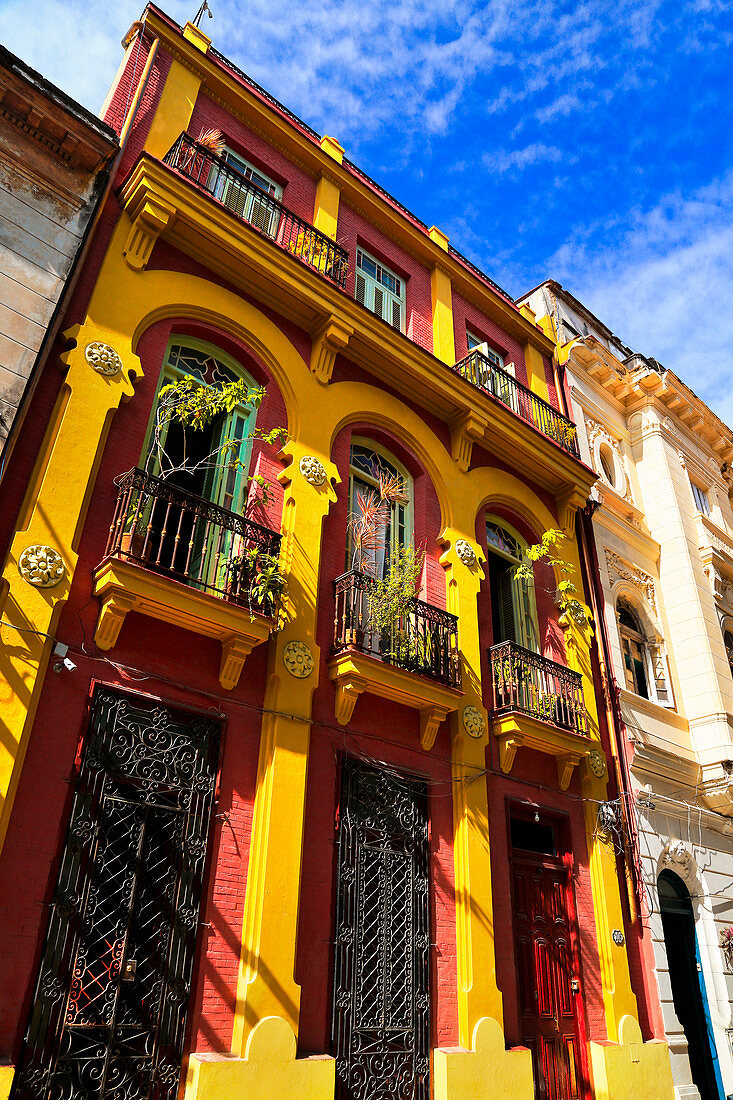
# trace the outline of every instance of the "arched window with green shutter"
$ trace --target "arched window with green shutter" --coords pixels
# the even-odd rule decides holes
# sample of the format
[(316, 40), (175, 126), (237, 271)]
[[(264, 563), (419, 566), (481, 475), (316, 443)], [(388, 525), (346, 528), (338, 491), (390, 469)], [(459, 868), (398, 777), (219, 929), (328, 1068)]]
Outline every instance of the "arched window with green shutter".
[(488, 557), (487, 566), (490, 588), (494, 645), (504, 641), (512, 641), (534, 652), (540, 653), (538, 622), (534, 586), (532, 582), (516, 576), (516, 567), (522, 563), (526, 545), (521, 536), (504, 522), (487, 517), (486, 528)]

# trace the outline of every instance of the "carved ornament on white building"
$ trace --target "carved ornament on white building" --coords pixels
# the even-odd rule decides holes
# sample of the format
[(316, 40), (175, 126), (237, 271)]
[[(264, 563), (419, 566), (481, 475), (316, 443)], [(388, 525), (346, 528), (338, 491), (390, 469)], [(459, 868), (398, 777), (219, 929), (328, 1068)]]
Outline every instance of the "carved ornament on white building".
[(95, 371), (107, 377), (116, 376), (122, 369), (122, 361), (118, 353), (110, 346), (101, 342), (95, 341), (87, 345), (85, 351), (85, 358)]
[(674, 840), (667, 843), (662, 852), (661, 861), (664, 866), (668, 867), (682, 876), (688, 874), (692, 870), (693, 858), (691, 852), (686, 848), (684, 843), (680, 840)]
[(61, 555), (52, 547), (38, 544), (29, 546), (21, 553), (18, 562), (18, 569), (20, 574), (26, 582), (35, 587), (52, 587), (61, 582), (65, 573), (65, 566)]
[(724, 577), (712, 563), (705, 566), (704, 570), (711, 584), (716, 601), (729, 608), (733, 606), (733, 583)]
[(458, 539), (456, 543), (456, 551), (457, 555), (466, 566), (471, 567), (476, 564), (476, 555), (474, 549), (466, 540)]
[[(586, 416), (585, 421), (593, 465), (605, 483), (610, 484), (611, 488), (630, 503), (633, 503), (628, 480), (623, 460), (620, 441), (612, 435), (604, 425)], [(601, 459), (601, 449), (604, 445), (610, 449), (610, 455), (607, 451), (607, 464), (613, 466), (613, 480), (609, 481), (606, 469)]]
[(312, 456), (303, 456), (300, 461), (299, 466), (300, 471), (306, 481), (315, 486), (320, 486), (326, 481), (326, 471), (324, 465), (316, 458)]
[(650, 575), (640, 568), (623, 561), (617, 553), (605, 547), (605, 553), (610, 583), (613, 585), (617, 579), (628, 581), (640, 590), (652, 608), (656, 613), (656, 596), (654, 580)]

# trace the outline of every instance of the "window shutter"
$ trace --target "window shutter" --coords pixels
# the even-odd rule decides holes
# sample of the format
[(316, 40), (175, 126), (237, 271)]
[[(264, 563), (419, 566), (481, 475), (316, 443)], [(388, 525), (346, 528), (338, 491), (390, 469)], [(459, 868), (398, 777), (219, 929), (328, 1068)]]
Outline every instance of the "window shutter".
[(249, 193), (245, 188), (233, 181), (230, 181), (226, 184), (223, 196), (223, 200), (226, 206), (239, 216), (243, 216), (245, 206)]
[(272, 235), (272, 224), (274, 220), (274, 209), (265, 201), (257, 196), (253, 196), (249, 217), (251, 224), (264, 232), (265, 234)]
[(402, 320), (401, 305), (398, 301), (392, 300), (392, 326), (402, 332)]
[(385, 316), (383, 307), (384, 299), (384, 293), (380, 288), (376, 287), (374, 289), (374, 313), (381, 317)]
[(366, 284), (364, 277), (357, 272), (355, 282), (355, 299), (362, 304), (365, 304)]
[(517, 641), (514, 608), (514, 598), (513, 571), (510, 567), (500, 574), (498, 587), (499, 609), (499, 620), (501, 628), (502, 637), (495, 640), (495, 644), (501, 641)]
[(515, 578), (513, 569), (508, 572), (511, 577), (514, 590), (513, 606), (516, 610), (516, 618), (518, 622), (518, 635), (516, 640), (523, 646), (531, 651), (539, 653), (539, 641), (536, 635), (535, 622), (533, 612), (533, 593), (531, 583), (522, 578)]

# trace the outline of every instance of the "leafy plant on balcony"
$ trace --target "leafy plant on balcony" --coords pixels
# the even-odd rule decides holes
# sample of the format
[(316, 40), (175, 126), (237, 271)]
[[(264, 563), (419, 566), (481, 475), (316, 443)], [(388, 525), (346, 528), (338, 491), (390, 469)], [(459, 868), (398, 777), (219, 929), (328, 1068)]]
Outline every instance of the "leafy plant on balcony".
[(369, 596), (370, 614), (370, 623), (379, 635), (381, 654), (393, 663), (406, 667), (424, 668), (429, 662), (429, 640), (416, 632), (414, 628), (410, 629), (414, 614), (414, 603), (419, 593), (425, 553), (412, 546), (399, 546), (392, 549), (385, 577), (376, 580)]
[(558, 554), (557, 544), (566, 538), (563, 532), (555, 529), (548, 529), (543, 534), (540, 542), (527, 547), (525, 551), (526, 560), (515, 568), (515, 577), (525, 581), (534, 582), (533, 562), (543, 561), (560, 575), (554, 595), (556, 604), (560, 611), (561, 619), (583, 626), (588, 623), (588, 612), (577, 595), (577, 588), (572, 578), (575, 571), (574, 566)]
[(257, 547), (246, 548), (243, 553), (230, 557), (227, 562), (229, 577), (228, 583), (231, 594), (247, 601), (250, 611), (257, 611), (270, 617), (275, 617), (281, 608), (283, 599), (287, 590), (286, 578), (280, 567), (279, 559)]
[(285, 237), (282, 243), (287, 250), (329, 278), (338, 278), (343, 282), (348, 273), (348, 260), (334, 241), (309, 228), (303, 228), (298, 231), (297, 236)]

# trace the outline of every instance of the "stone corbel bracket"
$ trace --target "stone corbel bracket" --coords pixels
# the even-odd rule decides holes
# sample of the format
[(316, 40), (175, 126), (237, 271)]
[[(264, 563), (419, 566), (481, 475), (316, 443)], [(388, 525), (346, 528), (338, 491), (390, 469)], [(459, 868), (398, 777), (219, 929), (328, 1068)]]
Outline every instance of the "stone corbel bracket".
[(138, 210), (130, 213), (132, 223), (123, 252), (126, 261), (133, 270), (139, 271), (145, 269), (155, 244), (161, 234), (171, 225), (176, 214), (175, 208), (161, 200), (148, 197), (142, 203)]
[(329, 317), (315, 332), (312, 337), (311, 360), (310, 369), (320, 383), (329, 384), (337, 354), (346, 347), (354, 331), (352, 327), (334, 317)]
[(566, 731), (522, 713), (512, 712), (494, 718), (492, 725), (493, 733), (499, 743), (499, 754), (501, 770), (505, 775), (511, 772), (519, 748), (526, 747), (555, 757), (559, 785), (562, 790), (567, 790), (574, 770), (589, 753), (593, 744), (589, 735)]
[(575, 539), (575, 515), (578, 508), (584, 507), (586, 502), (585, 494), (579, 490), (574, 485), (557, 494), (556, 500), (558, 513), (558, 520), (561, 529), (569, 539)]
[(455, 419), (450, 425), (452, 449), (452, 456), (461, 471), (465, 473), (470, 467), (473, 443), (483, 438), (488, 428), (488, 421), (470, 409)]
[(461, 691), (429, 682), (421, 677), (359, 653), (346, 650), (329, 661), (329, 674), (336, 687), (335, 716), (340, 725), (346, 725), (351, 721), (359, 696), (365, 691), (419, 711), (420, 746), (428, 752), (433, 747), (439, 727), (451, 712), (457, 709), (462, 698)]

